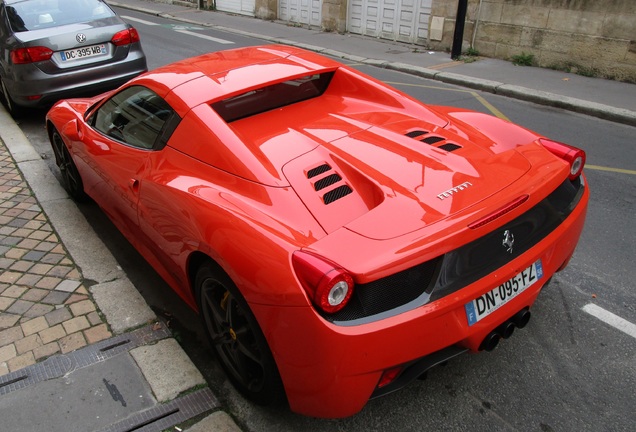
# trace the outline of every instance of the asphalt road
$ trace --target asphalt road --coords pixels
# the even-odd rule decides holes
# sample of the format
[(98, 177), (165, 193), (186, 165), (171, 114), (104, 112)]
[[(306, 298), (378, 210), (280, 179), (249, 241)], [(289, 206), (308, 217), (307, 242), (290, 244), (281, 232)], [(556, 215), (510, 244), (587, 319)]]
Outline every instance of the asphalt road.
[[(370, 402), (360, 414), (344, 420), (318, 420), (295, 415), (283, 409), (275, 410), (253, 406), (235, 392), (208, 351), (196, 316), (188, 309), (118, 233), (95, 205), (83, 205), (81, 209), (151, 306), (168, 321), (187, 351), (236, 420), (247, 431), (381, 431), (388, 430), (413, 431), (427, 430), (480, 431), (512, 430), (529, 431), (567, 431), (633, 430), (636, 419), (634, 409), (636, 381), (636, 293), (633, 288), (636, 277), (636, 232), (633, 228), (636, 210), (636, 149), (633, 139), (636, 129), (585, 116), (447, 85), (369, 66), (355, 67), (393, 85), (427, 103), (458, 106), (499, 115), (552, 138), (581, 147), (588, 153), (587, 179), (592, 193), (586, 226), (577, 251), (568, 268), (557, 275), (535, 304), (531, 323), (491, 353), (467, 355), (429, 373), (427, 378), (389, 396)], [(120, 10), (139, 30), (151, 68), (204, 52), (263, 43), (256, 39), (190, 26), (126, 10)], [(20, 121), (22, 129), (57, 174), (43, 126), (44, 112), (35, 112)]]

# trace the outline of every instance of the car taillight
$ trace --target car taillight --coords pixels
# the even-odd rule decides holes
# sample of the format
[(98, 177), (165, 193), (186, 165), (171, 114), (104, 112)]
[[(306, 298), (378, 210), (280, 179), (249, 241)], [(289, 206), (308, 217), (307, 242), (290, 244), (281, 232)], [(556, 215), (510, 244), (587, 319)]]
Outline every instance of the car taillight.
[(11, 60), (13, 64), (25, 64), (48, 60), (52, 57), (53, 51), (46, 47), (38, 46), (33, 47), (20, 48), (13, 50), (10, 54)]
[(121, 31), (117, 33), (112, 37), (111, 41), (114, 45), (118, 46), (125, 45), (136, 42), (140, 42), (140, 37), (136, 29), (131, 27), (131, 28)]
[(540, 143), (553, 154), (569, 163), (570, 165), (570, 174), (569, 176), (570, 180), (576, 179), (582, 172), (586, 159), (586, 155), (584, 151), (575, 147), (570, 146), (566, 144), (546, 139), (539, 139)]
[(332, 314), (344, 308), (350, 299), (354, 288), (354, 282), (352, 277), (347, 271), (335, 264), (317, 255), (301, 251), (295, 251), (292, 257), (292, 261), (295, 272), (305, 290), (315, 306), (326, 313)]

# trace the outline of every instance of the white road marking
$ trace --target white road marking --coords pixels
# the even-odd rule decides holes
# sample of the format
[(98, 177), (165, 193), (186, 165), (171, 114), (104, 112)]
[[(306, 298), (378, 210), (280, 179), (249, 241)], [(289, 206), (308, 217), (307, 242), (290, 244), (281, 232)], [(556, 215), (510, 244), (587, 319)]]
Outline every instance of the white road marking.
[[(181, 29), (178, 27), (173, 27), (174, 31), (185, 34), (197, 37), (215, 42), (222, 44), (234, 44), (234, 42), (218, 38), (213, 37), (208, 35), (197, 33), (183, 29)], [(153, 26), (160, 25), (160, 24), (129, 16), (122, 15), (121, 17), (127, 20), (147, 25)]]
[(153, 26), (159, 25), (160, 24), (148, 21), (142, 19), (136, 18), (129, 16), (122, 15), (121, 17), (126, 20), (127, 20), (140, 23), (143, 24)]
[(193, 32), (186, 30), (174, 30), (182, 34), (186, 34), (197, 37), (216, 42), (222, 44), (234, 44), (234, 42), (206, 35)]
[(636, 325), (594, 304), (587, 304), (582, 309), (582, 310), (615, 328), (635, 338), (636, 338)]

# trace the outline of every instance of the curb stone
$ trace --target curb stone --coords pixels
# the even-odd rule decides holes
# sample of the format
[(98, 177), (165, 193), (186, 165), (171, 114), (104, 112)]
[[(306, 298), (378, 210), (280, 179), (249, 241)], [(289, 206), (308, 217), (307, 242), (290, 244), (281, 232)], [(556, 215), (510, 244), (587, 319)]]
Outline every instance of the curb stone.
[(241, 431), (236, 424), (228, 414), (222, 411), (218, 411), (211, 414), (196, 424), (187, 429), (187, 432), (239, 432)]

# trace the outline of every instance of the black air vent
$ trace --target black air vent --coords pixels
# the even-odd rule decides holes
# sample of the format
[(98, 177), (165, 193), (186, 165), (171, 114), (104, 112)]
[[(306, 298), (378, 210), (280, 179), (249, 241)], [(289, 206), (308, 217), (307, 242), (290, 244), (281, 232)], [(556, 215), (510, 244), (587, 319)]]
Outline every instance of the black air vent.
[(342, 180), (341, 176), (337, 174), (334, 173), (317, 181), (314, 185), (314, 189), (317, 191), (321, 190)]
[[(431, 136), (426, 136), (422, 138), (421, 137), (430, 133), (422, 130), (416, 130), (407, 133), (404, 135), (411, 138), (416, 139), (427, 144), (432, 145), (445, 141), (445, 138), (438, 136), (433, 135)], [(453, 143), (445, 143), (438, 146), (437, 147), (446, 151), (451, 152), (462, 147), (458, 145)]]
[(428, 133), (427, 131), (419, 130), (415, 130), (417, 131), (412, 131), (405, 134), (407, 136), (411, 138), (416, 138), (420, 136), (424, 135)]
[(423, 142), (431, 145), (441, 141), (444, 141), (444, 138), (437, 136), (430, 136), (420, 140)]
[(462, 148), (462, 147), (456, 144), (452, 143), (448, 143), (444, 144), (437, 147), (446, 151), (451, 152), (458, 149)]
[(331, 168), (328, 164), (325, 163), (317, 167), (312, 169), (307, 172), (307, 178), (309, 179), (321, 174), (332, 169)]
[[(335, 185), (340, 182), (344, 183), (342, 177), (337, 173), (333, 172), (329, 173), (329, 171), (332, 171), (332, 168), (327, 162), (320, 165), (307, 171), (306, 175), (308, 179), (314, 178), (320, 176), (313, 184), (314, 191), (320, 191)], [(346, 184), (342, 184), (329, 190), (321, 197), (325, 205), (329, 204), (340, 199), (353, 192), (352, 188)], [(322, 176), (320, 175), (327, 173), (326, 175)]]
[(353, 192), (351, 188), (347, 185), (342, 185), (328, 192), (323, 196), (323, 200), (325, 204), (329, 204), (340, 199), (349, 194)]

